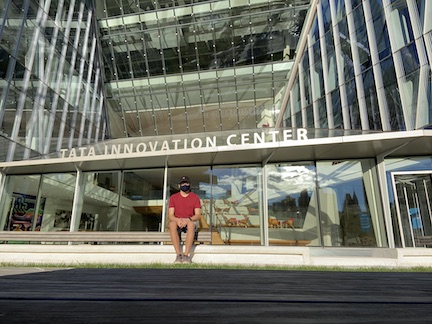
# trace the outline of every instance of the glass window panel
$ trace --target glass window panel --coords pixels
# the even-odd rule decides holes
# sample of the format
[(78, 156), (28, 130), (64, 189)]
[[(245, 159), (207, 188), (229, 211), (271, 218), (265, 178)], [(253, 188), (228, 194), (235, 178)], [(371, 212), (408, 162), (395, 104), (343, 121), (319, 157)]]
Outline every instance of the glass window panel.
[(322, 58), (321, 55), (321, 51), (320, 42), (319, 40), (312, 45), (313, 56), (314, 64), (319, 64)]
[(283, 126), (288, 127), (293, 127), (292, 124), (292, 119), (291, 117), (287, 117), (285, 120), (285, 125)]
[(301, 107), (300, 91), (300, 87), (298, 77), (296, 77), (296, 80), (293, 86), (292, 91), (292, 95), (291, 93), (293, 105), (293, 112), (295, 113), (299, 111), (300, 111)]
[(130, 217), (130, 231), (161, 231), (162, 227), (163, 193), (163, 185), (164, 169), (153, 169), (151, 170), (140, 170), (125, 172), (123, 178), (123, 194), (121, 198), (121, 203), (124, 207), (122, 217), (125, 219)]
[[(401, 234), (399, 228), (398, 218), (396, 208), (395, 193), (394, 193), (392, 180), (391, 177), (391, 172), (402, 171), (430, 171), (432, 167), (432, 162), (431, 157), (417, 157), (413, 158), (387, 159), (385, 161), (386, 168), (387, 184), (387, 188), (389, 195), (389, 201), (391, 208), (392, 221), (394, 234), (395, 243), (396, 247), (402, 247)], [(413, 183), (414, 177), (413, 175), (409, 174), (409, 181), (403, 181), (408, 185)], [(399, 196), (396, 195), (399, 198), (403, 198), (403, 195)]]
[(321, 60), (317, 62), (316, 62), (314, 66), (314, 70), (312, 72), (313, 76), (314, 88), (314, 95), (313, 99), (317, 99), (323, 96), (324, 94), (325, 89), (324, 84), (323, 69), (322, 62)]
[(424, 34), (432, 30), (432, 19), (429, 18), (432, 16), (432, 7), (429, 2), (422, 0), (417, 0), (417, 6), (419, 11), (420, 21)]
[(4, 112), (3, 118), (3, 122), (1, 126), (1, 132), (6, 136), (10, 137), (12, 133), (13, 128), (15, 121), (16, 114), (17, 96), (14, 96), (10, 91), (10, 95), (7, 98), (6, 108)]
[(167, 111), (163, 110), (159, 110), (154, 112), (156, 123), (155, 121), (156, 127), (156, 131), (158, 135), (163, 135), (172, 134), (171, 120), (168, 118)]
[(384, 86), (388, 86), (387, 85), (395, 82), (396, 78), (396, 73), (395, 71), (393, 58), (394, 57), (390, 56), (388, 58), (380, 62), (381, 66), (381, 67), (383, 82)]
[(342, 63), (344, 71), (344, 80), (349, 80), (354, 78), (354, 70), (352, 58), (351, 45), (349, 39), (349, 33), (346, 18), (345, 18), (339, 22), (339, 32), (340, 30), (339, 36), (340, 44), (343, 57)]
[(177, 87), (173, 85), (173, 87), (170, 87), (171, 91), (169, 91), (166, 95), (166, 96), (168, 100), (168, 104), (169, 106), (174, 108), (179, 107), (185, 107), (185, 100), (187, 95), (186, 93), (182, 91), (182, 88), (179, 84)]
[(310, 69), (306, 69), (308, 70), (304, 70), (303, 76), (304, 94), (305, 95), (304, 100), (304, 104), (307, 105), (312, 103), (312, 91), (311, 86)]
[(225, 105), (221, 105), (221, 120), (222, 118), (221, 124), (222, 130), (227, 130), (238, 129), (239, 121), (239, 113), (237, 107), (233, 106), (229, 104), (223, 104)]
[(374, 199), (374, 192), (379, 189), (373, 186), (373, 182), (367, 181), (369, 171), (376, 178), (375, 171), (370, 171), (370, 166), (373, 165), (373, 161), (365, 160), (359, 161), (338, 161), (318, 162), (317, 167), (319, 187), (320, 189), (319, 194), (321, 213), (322, 229), (324, 246), (377, 246), (377, 241), (386, 241), (376, 235), (381, 235), (378, 229), (382, 226), (381, 222), (382, 216), (369, 207), (377, 203)]
[(354, 16), (355, 25), (356, 29), (357, 47), (359, 58), (359, 62), (362, 66), (362, 69), (366, 69), (372, 65), (371, 57), (366, 26), (363, 10), (362, 6), (360, 6), (353, 12)]
[(199, 68), (205, 70), (209, 69), (213, 62), (213, 50), (211, 46), (209, 44), (207, 39), (204, 40), (199, 42), (196, 45), (198, 53), (198, 59), (197, 64), (199, 64)]
[(405, 123), (412, 128), (421, 127), (428, 124), (428, 120), (425, 118), (422, 122), (426, 124), (421, 125), (417, 125), (417, 108), (419, 105), (419, 91), (420, 91), (419, 87), (420, 77), (420, 70), (417, 70), (406, 77), (400, 84), (401, 84), (400, 88), (404, 90), (404, 93), (407, 106), (405, 117), (406, 116)]
[(187, 110), (187, 114), (186, 116), (188, 125), (188, 129), (190, 133), (196, 133), (203, 132), (207, 130), (208, 129), (203, 127), (208, 125), (203, 125), (203, 121), (205, 118), (205, 112), (202, 112), (202, 110), (200, 106), (196, 107), (188, 107)]
[(249, 129), (256, 128), (258, 122), (261, 118), (261, 116), (257, 113), (257, 109), (254, 107), (252, 103), (244, 105), (240, 105), (239, 110), (239, 127), (242, 129)]
[(221, 166), (213, 169), (212, 203), (214, 224), (218, 232), (223, 243), (228, 244), (262, 245), (263, 240), (261, 228), (263, 227), (261, 171), (259, 167), (255, 166), (241, 166), (227, 167)]
[(382, 4), (377, 1), (370, 2), (371, 6), (371, 10), (373, 15), (373, 20), (376, 43), (379, 55), (379, 59), (381, 60), (387, 57), (391, 54), (391, 49), (390, 42), (387, 25), (385, 18), (384, 12), (383, 11)]
[(219, 105), (207, 105), (205, 106), (204, 115), (204, 122), (205, 128), (207, 132), (215, 131), (219, 131), (221, 128), (221, 120), (220, 116), (221, 112), (219, 108)]
[(415, 43), (411, 43), (411, 44), (406, 47), (405, 47), (400, 50), (401, 60), (403, 64), (404, 70), (406, 75), (418, 70), (420, 68), (420, 64), (418, 54)]
[(363, 73), (364, 78), (365, 90), (365, 98), (367, 110), (368, 120), (370, 130), (381, 130), (382, 126), (380, 113), (377, 94), (373, 82), (373, 76), (372, 69), (369, 69), (364, 75)]
[[(19, 62), (18, 61), (14, 62), (14, 59), (11, 57), (5, 61), (9, 64), (15, 64), (12, 73), (13, 73), (12, 77), (11, 82), (10, 84), (14, 86), (17, 90), (21, 91), (25, 91), (27, 86), (28, 95), (29, 96), (33, 95), (34, 87), (37, 87), (36, 82), (32, 82), (29, 84), (25, 84), (23, 81), (25, 74), (30, 72)], [(7, 69), (6, 70), (5, 68), (4, 73), (6, 73)], [(35, 81), (31, 76), (32, 81)]]
[(306, 127), (309, 128), (314, 128), (314, 118), (313, 109), (313, 105), (308, 105), (310, 106), (305, 107), (306, 113), (307, 123)]
[(129, 113), (125, 114), (124, 118), (127, 129), (129, 136), (140, 136), (140, 128), (139, 121), (136, 114), (131, 112), (132, 113)]
[(40, 180), (40, 175), (21, 175), (19, 176), (9, 176), (6, 178), (5, 187), (0, 202), (1, 213), (0, 220), (0, 229), (6, 231), (20, 230), (25, 231), (31, 231), (33, 230), (40, 231), (42, 223), (46, 224), (50, 220), (45, 217), (45, 207), (46, 197), (42, 197), (39, 202), (39, 212), (36, 219), (34, 212), (38, 204), (37, 197)]
[(334, 128), (344, 128), (343, 123), (343, 117), (342, 106), (340, 100), (340, 94), (339, 89), (337, 89), (331, 93), (332, 104), (333, 116), (334, 124)]
[(119, 200), (120, 176), (120, 172), (102, 172), (98, 173), (92, 172), (83, 172), (84, 184), (82, 193), (83, 197), (83, 202), (81, 214), (79, 221), (79, 230), (104, 231), (130, 231), (130, 214), (133, 207), (126, 200), (122, 202), (121, 216), (117, 219), (117, 212)]
[[(25, 98), (27, 99), (25, 105), (22, 115), (21, 122), (18, 132), (18, 138), (19, 136), (23, 142), (27, 137), (27, 129), (31, 128), (31, 122), (32, 108), (30, 100), (29, 99), (31, 98)], [(18, 121), (16, 120), (15, 119), (14, 124)]]
[(393, 33), (393, 38), (394, 42), (393, 51), (397, 51), (408, 44), (414, 41), (414, 37), (411, 20), (407, 6), (406, 0), (399, 0), (401, 1), (396, 1), (391, 4), (392, 7), (391, 18), (388, 22), (390, 24), (389, 27), (390, 32)]
[(385, 88), (385, 93), (389, 109), (389, 117), (391, 130), (396, 131), (406, 130), (405, 120), (404, 119), (401, 100), (400, 97), (399, 88), (396, 82), (391, 83), (393, 84), (388, 84)]
[(361, 4), (362, 1), (360, 0), (352, 0), (352, 8), (354, 9)]
[(271, 82), (267, 82), (263, 81), (258, 81), (252, 88), (252, 84), (248, 87), (248, 91), (253, 95), (248, 95), (251, 101), (254, 97), (258, 99), (265, 98), (272, 100), (273, 99), (270, 99), (272, 95), (271, 89), (272, 89), (274, 85), (275, 84)]
[(300, 110), (299, 112), (295, 113), (295, 125), (292, 126), (294, 127), (303, 127), (302, 119), (302, 115)]
[[(254, 90), (255, 86), (254, 84), (249, 83), (247, 84), (237, 84), (237, 90), (238, 96), (237, 94), (238, 101), (253, 101), (256, 94), (254, 94)], [(269, 89), (271, 89), (271, 86), (267, 87), (266, 86), (267, 94), (267, 98), (269, 95)], [(261, 98), (260, 93), (257, 97)], [(259, 89), (262, 85), (260, 83)]]
[(66, 174), (51, 174), (42, 176), (42, 182), (41, 197), (46, 197), (43, 221), (41, 231), (69, 231), (71, 226), (71, 220), (76, 180), (76, 173)]
[(325, 0), (321, 1), (322, 12), (324, 29), (326, 31), (332, 28), (331, 23), (331, 12), (329, 2), (329, 0)]
[[(202, 89), (203, 97), (203, 101), (206, 105), (217, 104), (219, 99), (219, 94), (218, 87), (212, 86), (214, 87), (208, 88), (204, 88)], [(215, 83), (213, 80), (213, 84)]]
[(152, 89), (156, 90), (152, 92), (152, 99), (151, 97), (152, 102), (151, 102), (155, 110), (164, 109), (168, 108), (167, 107), (167, 96), (164, 90), (159, 90), (162, 92), (155, 92), (159, 89), (155, 89), (156, 87)]
[(311, 27), (310, 36), (311, 40), (315, 45), (317, 43), (320, 37), (319, 36), (318, 19), (314, 19), (313, 25)]
[(318, 212), (316, 188), (316, 175), (315, 166), (311, 163), (305, 162), (306, 163), (283, 164), (275, 164), (266, 166), (267, 170), (268, 207), (269, 225), (269, 241), (270, 245), (295, 245), (299, 244), (304, 245), (321, 245), (318, 230)]
[(328, 79), (327, 81), (328, 91), (331, 91), (335, 89), (338, 84), (338, 77), (336, 61), (336, 57), (334, 47), (334, 42), (332, 30), (326, 33), (327, 62), (328, 68)]
[[(183, 71), (186, 72), (194, 72), (198, 70), (198, 64), (196, 52), (195, 48), (195, 44), (193, 42), (191, 43), (181, 42), (180, 48), (181, 60), (181, 66)], [(191, 30), (194, 28), (191, 26), (185, 26), (184, 30)], [(192, 34), (191, 38), (193, 41), (193, 32), (190, 33)]]
[(318, 100), (318, 111), (319, 117), (318, 124), (318, 128), (328, 128), (328, 119), (327, 115), (326, 102), (325, 98), (322, 98)]
[(339, 21), (346, 18), (346, 11), (345, 4), (345, 0), (335, 0), (335, 4), (337, 21)]
[(361, 124), (360, 113), (358, 104), (357, 95), (356, 84), (354, 80), (350, 80), (350, 81), (346, 83), (347, 100), (348, 104), (349, 116), (350, 116), (351, 128), (356, 129), (361, 129)]
[[(202, 100), (201, 95), (202, 91), (200, 88), (199, 90), (198, 83), (196, 87), (189, 87), (188, 90), (185, 94), (187, 106), (201, 105), (202, 104)], [(180, 106), (184, 106), (183, 104)]]
[(366, 93), (370, 91), (371, 91), (375, 92), (374, 87), (375, 89), (375, 82), (374, 77), (373, 70), (374, 69), (370, 68), (368, 69), (362, 73), (363, 85), (365, 92)]
[(16, 27), (9, 26), (6, 24), (3, 31), (1, 40), (2, 50), (7, 53), (8, 56), (13, 54), (17, 45), (18, 47), (17, 59), (20, 63), (25, 65), (25, 56), (28, 50), (28, 43), (27, 35), (24, 33), (20, 42), (18, 43), (19, 40), (14, 37), (19, 35), (19, 29)]

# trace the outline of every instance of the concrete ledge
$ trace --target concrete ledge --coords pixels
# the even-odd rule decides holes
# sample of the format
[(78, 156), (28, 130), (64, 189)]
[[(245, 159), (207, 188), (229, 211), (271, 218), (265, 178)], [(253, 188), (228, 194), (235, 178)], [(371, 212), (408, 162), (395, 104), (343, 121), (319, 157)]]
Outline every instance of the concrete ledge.
[(193, 253), (193, 262), (211, 264), (231, 264), (254, 265), (278, 265), (282, 266), (291, 265), (304, 265), (309, 263), (309, 248), (305, 247), (285, 247), (243, 246), (213, 246), (208, 245), (204, 246), (196, 246), (196, 249)]
[(385, 258), (381, 258), (363, 257), (354, 256), (352, 257), (317, 257), (311, 258), (310, 266), (336, 267), (357, 268), (366, 268), (370, 267), (387, 268), (395, 268), (399, 265), (396, 259)]
[[(354, 249), (337, 249), (333, 251), (315, 249), (312, 257), (310, 247), (259, 246), (195, 245), (192, 251), (192, 261), (197, 264), (253, 265), (300, 266), (351, 267), (382, 267), (386, 268), (407, 267), (432, 267), (432, 249), (424, 248), (409, 248), (401, 249), (379, 248), (372, 248), (367, 251), (361, 251), (361, 255)], [(174, 248), (170, 245), (144, 244), (135, 245), (119, 244), (89, 245), (91, 244), (69, 245), (47, 244), (0, 244), (0, 262), (22, 265), (33, 264), (39, 265), (50, 264), (66, 265), (105, 264), (133, 265), (159, 263), (164, 264), (172, 264), (175, 257)]]
[(399, 266), (405, 267), (426, 266), (432, 266), (432, 249), (428, 248), (405, 248), (403, 249), (397, 249), (398, 256)]
[[(36, 245), (6, 244), (0, 246), (0, 258), (2, 263), (27, 264), (67, 264), (71, 265), (86, 264), (140, 264), (163, 263), (172, 263), (175, 256), (174, 248), (170, 245), (64, 245), (44, 244)], [(309, 250), (305, 247), (274, 247), (252, 246), (223, 246), (195, 245), (191, 254), (194, 263), (209, 264), (254, 265), (303, 265), (309, 263)]]

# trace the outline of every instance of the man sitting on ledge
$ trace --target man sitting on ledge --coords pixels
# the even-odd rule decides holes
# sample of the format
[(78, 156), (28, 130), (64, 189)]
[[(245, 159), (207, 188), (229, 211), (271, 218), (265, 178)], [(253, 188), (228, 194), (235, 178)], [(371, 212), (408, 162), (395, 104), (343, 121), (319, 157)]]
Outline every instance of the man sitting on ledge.
[[(201, 204), (199, 196), (191, 191), (190, 179), (186, 176), (182, 176), (178, 183), (179, 192), (172, 195), (169, 200), (168, 212), (171, 240), (177, 255), (174, 263), (191, 263), (191, 259), (189, 255), (195, 236), (195, 232), (198, 227), (197, 223), (201, 216)], [(184, 254), (181, 250), (180, 241), (180, 236), (182, 232), (186, 234), (185, 249)]]

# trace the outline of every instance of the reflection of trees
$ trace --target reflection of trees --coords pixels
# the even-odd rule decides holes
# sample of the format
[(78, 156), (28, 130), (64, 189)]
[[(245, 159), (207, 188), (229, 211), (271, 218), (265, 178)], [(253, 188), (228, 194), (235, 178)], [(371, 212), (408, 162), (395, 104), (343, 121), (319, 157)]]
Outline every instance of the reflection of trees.
[(376, 246), (376, 241), (375, 241), (373, 228), (368, 230), (367, 227), (362, 228), (362, 216), (363, 218), (363, 222), (370, 222), (370, 215), (367, 213), (363, 213), (360, 208), (358, 199), (355, 193), (351, 196), (348, 192), (345, 197), (343, 210), (340, 215), (340, 224), (343, 236), (344, 246)]
[(361, 211), (359, 206), (357, 197), (355, 193), (351, 196), (348, 192), (345, 196), (345, 198), (343, 206), (344, 206), (340, 216), (340, 223), (343, 235), (344, 244), (345, 246), (354, 245), (359, 245), (358, 239), (360, 232), (360, 226), (359, 215)]
[[(280, 202), (279, 206), (285, 217), (293, 217), (297, 219), (297, 226), (302, 227), (308, 210), (311, 197), (306, 189), (303, 189), (300, 193), (297, 199), (292, 197), (288, 195)], [(277, 208), (278, 204), (274, 204), (274, 209)]]
[(307, 190), (305, 189), (301, 191), (297, 200), (289, 195), (285, 196), (287, 197), (281, 201), (281, 205), (284, 211), (293, 212), (295, 212), (300, 211), (304, 217), (305, 215), (309, 205), (310, 199), (311, 199)]
[(289, 195), (287, 195), (286, 198), (281, 201), (281, 205), (284, 211), (294, 212), (297, 211), (297, 207), (295, 198), (293, 198)]
[(311, 197), (309, 195), (308, 191), (305, 189), (300, 192), (300, 197), (299, 195), (298, 202), (299, 210), (303, 219), (305, 218), (310, 201)]

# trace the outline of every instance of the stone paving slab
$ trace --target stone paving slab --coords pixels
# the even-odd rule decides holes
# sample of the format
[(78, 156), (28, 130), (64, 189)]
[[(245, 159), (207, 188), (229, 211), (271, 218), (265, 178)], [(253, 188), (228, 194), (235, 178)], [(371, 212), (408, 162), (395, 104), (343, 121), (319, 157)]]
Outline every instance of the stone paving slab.
[(164, 269), (80, 269), (0, 268), (0, 323), (150, 323), (432, 323), (432, 273), (393, 272), (345, 272), (258, 270)]

